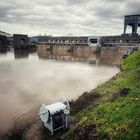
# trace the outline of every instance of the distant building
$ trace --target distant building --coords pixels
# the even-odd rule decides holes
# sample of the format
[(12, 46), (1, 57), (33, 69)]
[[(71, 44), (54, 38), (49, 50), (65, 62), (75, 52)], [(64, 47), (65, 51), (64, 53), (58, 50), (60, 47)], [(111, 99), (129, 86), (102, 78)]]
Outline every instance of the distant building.
[(1, 35), (0, 36), (0, 52), (2, 52), (6, 50), (7, 49), (8, 41), (6, 37), (7, 36)]
[(8, 33), (1, 31), (0, 30), (0, 35), (3, 36), (8, 37), (12, 37), (12, 35)]
[(29, 43), (29, 40), (27, 35), (18, 34), (14, 34), (13, 36), (14, 46), (16, 48), (26, 48)]

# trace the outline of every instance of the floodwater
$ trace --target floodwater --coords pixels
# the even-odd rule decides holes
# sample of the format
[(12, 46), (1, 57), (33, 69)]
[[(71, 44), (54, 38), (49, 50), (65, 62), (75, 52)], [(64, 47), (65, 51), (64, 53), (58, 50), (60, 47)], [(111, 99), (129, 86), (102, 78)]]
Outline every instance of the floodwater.
[[(12, 124), (13, 118), (31, 110), (32, 109), (39, 106), (42, 103), (48, 104), (57, 101), (61, 97), (65, 97), (69, 100), (76, 98), (84, 92), (89, 91), (99, 85), (106, 81), (113, 76), (119, 72), (119, 68), (107, 65), (100, 64), (101, 60), (99, 56), (98, 57), (94, 54), (89, 60), (86, 56), (86, 59), (79, 56), (76, 58), (73, 56), (60, 55), (60, 51), (57, 58), (57, 52), (54, 57), (51, 52), (51, 56), (47, 53), (41, 52), (17, 51), (12, 50), (5, 53), (0, 54), (0, 131), (7, 130)], [(109, 62), (111, 58), (110, 55)], [(97, 58), (99, 58), (99, 62)]]

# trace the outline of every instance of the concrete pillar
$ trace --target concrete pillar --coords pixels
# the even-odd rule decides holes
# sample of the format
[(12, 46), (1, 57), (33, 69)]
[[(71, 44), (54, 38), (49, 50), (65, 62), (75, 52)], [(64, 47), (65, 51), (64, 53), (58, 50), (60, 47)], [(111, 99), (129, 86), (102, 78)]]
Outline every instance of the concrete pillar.
[(2, 45), (2, 41), (0, 39), (0, 48)]
[(132, 34), (135, 34), (135, 25), (133, 23), (132, 28)]
[(137, 34), (138, 24), (136, 22), (134, 26), (135, 34)]
[(132, 25), (132, 34), (137, 34), (138, 24), (136, 23)]
[(126, 34), (127, 25), (128, 24), (124, 23), (124, 34)]

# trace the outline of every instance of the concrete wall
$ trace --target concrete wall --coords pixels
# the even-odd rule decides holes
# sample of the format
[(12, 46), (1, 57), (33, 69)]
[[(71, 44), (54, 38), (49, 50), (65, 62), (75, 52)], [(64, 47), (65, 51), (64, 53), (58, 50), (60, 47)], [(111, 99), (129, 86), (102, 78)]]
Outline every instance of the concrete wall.
[(96, 51), (95, 47), (91, 47), (87, 45), (83, 46), (77, 45), (76, 47), (71, 45), (65, 45), (67, 44), (61, 45), (53, 45), (52, 49), (51, 46), (52, 45), (43, 44), (39, 44), (37, 47), (37, 51), (40, 58), (57, 59), (62, 60), (79, 61), (88, 61), (89, 57), (95, 57), (95, 53)]
[(37, 51), (39, 57), (45, 59), (53, 59), (60, 60), (71, 61), (75, 61), (88, 62), (94, 64), (102, 64), (115, 65), (119, 66), (122, 60), (124, 53), (131, 48), (125, 47), (102, 47), (101, 52), (99, 53), (94, 53), (94, 52), (93, 48), (88, 46), (89, 47), (75, 47), (73, 51), (74, 52), (68, 52), (67, 49), (68, 49), (67, 46), (60, 46), (56, 48), (56, 47), (51, 51), (47, 51), (45, 45), (41, 46), (38, 46)]

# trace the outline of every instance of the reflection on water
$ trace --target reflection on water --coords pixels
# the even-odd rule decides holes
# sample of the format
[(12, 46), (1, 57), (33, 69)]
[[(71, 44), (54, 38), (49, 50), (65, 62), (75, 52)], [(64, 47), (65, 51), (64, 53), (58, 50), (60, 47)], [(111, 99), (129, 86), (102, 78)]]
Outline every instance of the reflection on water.
[(70, 61), (87, 62), (92, 64), (109, 65), (118, 66), (121, 62), (124, 52), (127, 48), (115, 47), (108, 47), (102, 48), (100, 53), (95, 53), (91, 47), (79, 47), (75, 48), (72, 52), (68, 51), (64, 48), (59, 49), (61, 48), (57, 47), (52, 49), (54, 50), (50, 51), (49, 51), (45, 48), (47, 47), (39, 47), (38, 46), (37, 51), (39, 58), (46, 59), (50, 59), (61, 60)]
[[(102, 65), (98, 65), (78, 62), (79, 61), (85, 61), (92, 60), (94, 63), (100, 57), (91, 53), (90, 60), (88, 57), (88, 52), (84, 53), (85, 52), (78, 52), (71, 55), (67, 51), (63, 52), (55, 52), (55, 55), (47, 51), (41, 51), (36, 52), (32, 51), (19, 51), (15, 50), (7, 52), (7, 54), (0, 54), (0, 109), (1, 113), (0, 118), (0, 129), (7, 129), (11, 125), (13, 117), (20, 115), (30, 110), (35, 107), (38, 107), (41, 102), (48, 104), (57, 100), (61, 97), (65, 97), (69, 99), (75, 98), (85, 91), (90, 90), (100, 84), (107, 80), (120, 71), (118, 68), (109, 66)], [(69, 61), (58, 61), (54, 59), (65, 60)], [(38, 59), (40, 58), (51, 58), (49, 59)], [(71, 61), (77, 61), (76, 63), (70, 62)]]

